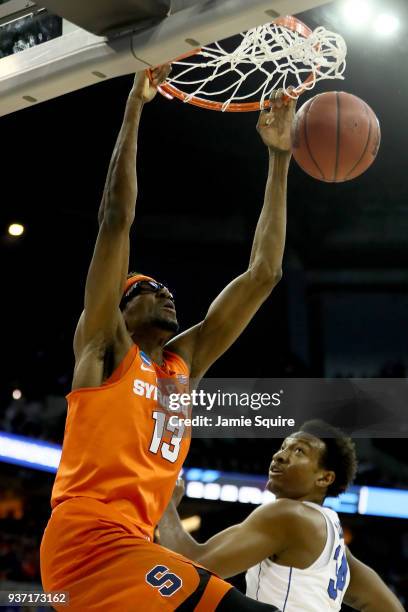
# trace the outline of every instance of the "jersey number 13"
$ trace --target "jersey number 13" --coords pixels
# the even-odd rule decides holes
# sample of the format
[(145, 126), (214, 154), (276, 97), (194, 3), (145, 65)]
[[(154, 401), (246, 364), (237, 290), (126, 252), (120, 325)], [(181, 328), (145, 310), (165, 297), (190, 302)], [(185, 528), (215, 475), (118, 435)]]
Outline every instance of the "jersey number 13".
[[(149, 449), (153, 454), (157, 454), (159, 450), (163, 458), (171, 463), (175, 463), (178, 457), (185, 427), (183, 421), (177, 418), (178, 424), (176, 425), (172, 425), (169, 418), (166, 424), (167, 415), (164, 412), (156, 411), (152, 413), (152, 417), (155, 421), (155, 423), (153, 435)], [(163, 436), (169, 433), (173, 434), (169, 442), (163, 441)]]

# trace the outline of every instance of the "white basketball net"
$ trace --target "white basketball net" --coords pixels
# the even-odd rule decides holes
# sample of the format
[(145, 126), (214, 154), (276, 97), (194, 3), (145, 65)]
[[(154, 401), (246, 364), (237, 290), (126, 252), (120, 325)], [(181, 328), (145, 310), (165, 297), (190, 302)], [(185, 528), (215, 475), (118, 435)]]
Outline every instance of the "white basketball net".
[[(297, 32), (280, 25), (271, 23), (250, 30), (239, 35), (243, 39), (234, 50), (229, 51), (225, 48), (232, 39), (214, 43), (201, 49), (199, 53), (181, 61), (173, 63), (174, 76), (170, 76), (168, 83), (183, 91), (187, 96), (184, 101), (189, 102), (194, 97), (223, 101), (222, 110), (226, 110), (231, 103), (249, 102), (260, 99), (260, 108), (275, 89), (283, 88), (288, 96), (295, 97), (305, 89), (312, 89), (319, 80), (326, 79), (343, 79), (347, 49), (344, 39), (339, 35), (319, 26), (307, 39)], [(309, 77), (308, 83), (303, 82)], [(293, 91), (288, 89), (294, 87)]]

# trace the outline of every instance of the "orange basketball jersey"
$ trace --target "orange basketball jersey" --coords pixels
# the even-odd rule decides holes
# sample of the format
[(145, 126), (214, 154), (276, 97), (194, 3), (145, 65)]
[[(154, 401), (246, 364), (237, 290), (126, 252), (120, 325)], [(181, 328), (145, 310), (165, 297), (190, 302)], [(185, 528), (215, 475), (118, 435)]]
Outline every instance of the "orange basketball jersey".
[(51, 505), (53, 509), (63, 501), (76, 497), (91, 498), (109, 504), (137, 527), (145, 538), (153, 539), (153, 531), (170, 500), (175, 483), (188, 451), (191, 433), (186, 427), (174, 426), (172, 416), (181, 414), (166, 410), (166, 401), (170, 393), (186, 392), (189, 372), (186, 363), (176, 354), (164, 351), (164, 365), (160, 367), (134, 345), (109, 379), (100, 387), (74, 390), (67, 397), (68, 409), (61, 460), (52, 492)]

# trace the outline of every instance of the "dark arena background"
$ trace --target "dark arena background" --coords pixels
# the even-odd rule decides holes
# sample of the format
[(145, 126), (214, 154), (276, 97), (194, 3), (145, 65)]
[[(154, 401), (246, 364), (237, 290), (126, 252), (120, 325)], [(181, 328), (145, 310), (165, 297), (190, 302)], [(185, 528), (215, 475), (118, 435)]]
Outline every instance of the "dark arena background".
[[(112, 151), (133, 77), (124, 75), (0, 118), (1, 166), (1, 195), (0, 218), (2, 353), (0, 396), (0, 590), (40, 587), (39, 544), (50, 513), (49, 499), (56, 469), (46, 467), (48, 453), (56, 453), (62, 442), (73, 364), (72, 337), (83, 303), (83, 288), (97, 233), (97, 212)], [(207, 375), (214, 378), (249, 378), (406, 379), (408, 363), (408, 207), (406, 110), (408, 102), (408, 14), (405, 0), (368, 0), (374, 15), (391, 14), (399, 23), (394, 32), (379, 31), (355, 9), (351, 20), (340, 0), (300, 15), (311, 28), (324, 25), (342, 34), (349, 48), (345, 81), (324, 82), (301, 98), (299, 105), (317, 93), (337, 89), (359, 96), (371, 106), (381, 122), (382, 142), (376, 162), (364, 175), (348, 183), (328, 184), (309, 178), (292, 159), (288, 183), (288, 229), (282, 280), (234, 346), (217, 363)], [(254, 228), (262, 205), (267, 169), (267, 152), (256, 131), (257, 113), (215, 113), (158, 97), (144, 109), (139, 136), (138, 163), (138, 202), (131, 237), (131, 268), (156, 277), (173, 289), (182, 330), (202, 319), (211, 301), (228, 282), (246, 269)], [(360, 463), (355, 486), (337, 504), (348, 544), (353, 553), (376, 570), (406, 606), (408, 602), (408, 468), (406, 431), (398, 436), (355, 439)], [(187, 527), (201, 542), (219, 530), (243, 519), (261, 500), (270, 458), (280, 441), (273, 439), (194, 439), (184, 468), (188, 492), (180, 507)], [(26, 17), (24, 23), (0, 24), (0, 79), (2, 59), (61, 35), (61, 19), (50, 15), (45, 19)], [(16, 456), (10, 451), (10, 439), (22, 442)], [(25, 232), (15, 236), (10, 224), (21, 224)], [(232, 581), (244, 590), (243, 576)]]

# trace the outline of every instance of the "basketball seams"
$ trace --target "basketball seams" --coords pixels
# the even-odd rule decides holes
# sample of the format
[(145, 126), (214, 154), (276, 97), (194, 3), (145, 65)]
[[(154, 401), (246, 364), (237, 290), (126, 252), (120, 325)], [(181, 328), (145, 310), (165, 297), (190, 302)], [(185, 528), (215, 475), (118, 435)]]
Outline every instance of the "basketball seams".
[(295, 131), (292, 150), (295, 158), (300, 167), (308, 174), (314, 178), (328, 182), (343, 182), (358, 177), (371, 166), (377, 155), (381, 139), (380, 124), (375, 114), (368, 104), (356, 96), (343, 92), (337, 92), (333, 91), (318, 95), (307, 101), (296, 116)]
[(313, 155), (310, 146), (308, 138), (307, 127), (307, 121), (308, 115), (314, 103), (318, 98), (320, 96), (317, 96), (311, 100), (309, 107), (305, 110), (304, 127), (304, 138), (306, 147), (311, 160), (312, 160), (321, 176), (323, 180), (326, 180), (325, 176)]
[(336, 182), (338, 173), (339, 160), (340, 140), (340, 97), (339, 92), (335, 92), (336, 100), (336, 145), (335, 143), (336, 151), (335, 156), (334, 173), (333, 182)]
[(374, 125), (376, 132), (376, 137), (374, 143), (374, 148), (371, 154), (372, 154), (373, 158), (375, 159), (378, 153), (380, 147), (381, 141), (381, 132), (380, 123), (378, 118), (369, 106), (367, 105), (371, 113), (371, 115)]
[(367, 140), (365, 146), (361, 155), (359, 159), (351, 169), (345, 176), (343, 180), (346, 181), (353, 173), (359, 165), (364, 158), (367, 152), (370, 143), (372, 131), (372, 119), (368, 105), (363, 101), (361, 101), (363, 107), (368, 119), (368, 126), (369, 124)]

